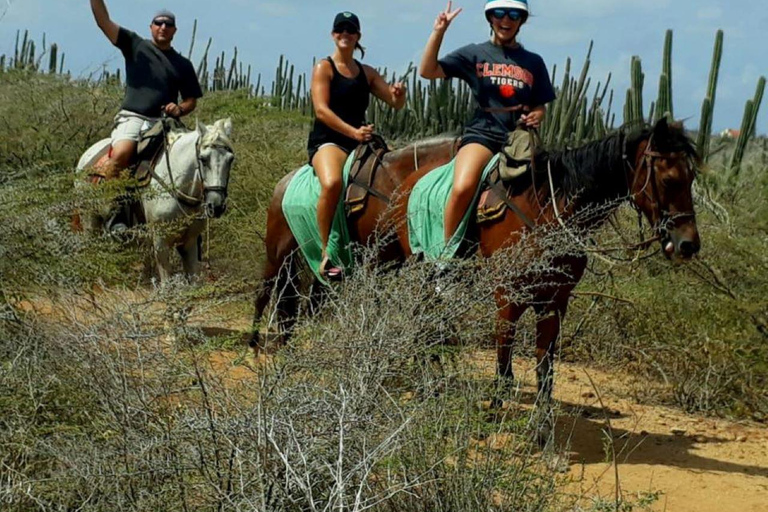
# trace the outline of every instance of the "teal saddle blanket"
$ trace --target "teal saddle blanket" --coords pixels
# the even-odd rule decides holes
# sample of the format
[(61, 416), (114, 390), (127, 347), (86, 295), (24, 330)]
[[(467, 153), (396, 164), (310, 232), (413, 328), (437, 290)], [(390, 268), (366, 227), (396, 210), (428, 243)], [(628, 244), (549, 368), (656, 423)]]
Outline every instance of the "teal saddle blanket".
[[(322, 259), (322, 248), (317, 217), (317, 209), (321, 188), (320, 183), (311, 165), (307, 164), (298, 170), (290, 182), (285, 192), (282, 203), (282, 211), (303, 255), (310, 268), (320, 281), (325, 282), (319, 270)], [(326, 251), (331, 264), (346, 269), (351, 268), (353, 259), (344, 203), (344, 193), (341, 193), (333, 220)], [(347, 187), (350, 169), (355, 159), (354, 150), (349, 156), (343, 168), (343, 191)]]
[(427, 260), (449, 259), (454, 257), (464, 239), (469, 222), (475, 211), (482, 184), (498, 163), (500, 154), (496, 154), (485, 167), (473, 200), (454, 234), (447, 244), (444, 237), (445, 209), (453, 187), (455, 162), (455, 158), (450, 162), (429, 172), (416, 183), (408, 201), (408, 230), (410, 247), (413, 254), (423, 254)]

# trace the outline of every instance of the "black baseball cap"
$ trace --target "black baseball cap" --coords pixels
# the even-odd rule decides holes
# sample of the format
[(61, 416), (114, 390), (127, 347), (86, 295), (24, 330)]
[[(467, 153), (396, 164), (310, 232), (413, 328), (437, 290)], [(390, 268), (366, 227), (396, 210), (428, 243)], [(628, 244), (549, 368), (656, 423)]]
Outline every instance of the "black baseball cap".
[(359, 18), (355, 14), (348, 11), (344, 11), (337, 14), (334, 20), (333, 26), (333, 30), (335, 31), (340, 28), (349, 27), (354, 28), (357, 33), (361, 31)]

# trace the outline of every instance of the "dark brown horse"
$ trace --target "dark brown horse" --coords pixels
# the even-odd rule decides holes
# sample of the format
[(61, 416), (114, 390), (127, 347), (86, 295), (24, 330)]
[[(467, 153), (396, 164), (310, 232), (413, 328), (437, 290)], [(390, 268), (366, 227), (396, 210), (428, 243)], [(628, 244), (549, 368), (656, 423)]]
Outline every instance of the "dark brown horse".
[[(633, 130), (623, 129), (600, 140), (572, 150), (537, 154), (529, 185), (508, 198), (526, 219), (508, 207), (496, 221), (477, 225), (474, 230), (478, 255), (485, 257), (517, 243), (530, 225), (545, 226), (577, 219), (582, 211), (606, 205), (599, 216), (592, 215), (581, 228), (597, 227), (624, 200), (628, 200), (653, 226), (667, 258), (689, 259), (699, 251), (700, 245), (693, 208), (692, 187), (698, 158), (694, 147), (680, 125), (661, 120), (654, 126)], [(446, 139), (441, 142), (421, 143), (387, 154), (372, 187), (395, 200), (391, 206), (378, 197), (369, 197), (365, 210), (350, 220), (350, 236), (355, 243), (370, 244), (379, 233), (397, 229), (397, 239), (381, 247), (380, 258), (384, 261), (403, 260), (411, 255), (405, 218), (409, 194), (418, 180), (437, 166), (447, 163), (454, 154), (455, 141)], [(583, 253), (559, 258), (554, 264), (560, 273), (525, 303), (510, 302), (504, 289), (496, 290), (498, 313), (504, 327), (497, 334), (498, 376), (512, 380), (511, 356), (516, 323), (528, 307), (533, 307), (538, 315), (536, 330), (537, 375), (540, 403), (548, 407), (551, 394), (555, 346), (571, 293), (586, 269), (587, 256)], [(257, 297), (252, 346), (259, 347), (258, 324), (275, 285), (280, 291), (277, 307), (282, 329), (289, 333), (296, 310), (296, 259), (301, 257), (281, 210), (282, 197), (291, 174), (277, 185), (269, 211), (266, 241), (267, 260), (262, 287)], [(540, 441), (548, 439), (552, 424), (547, 420), (539, 431)]]

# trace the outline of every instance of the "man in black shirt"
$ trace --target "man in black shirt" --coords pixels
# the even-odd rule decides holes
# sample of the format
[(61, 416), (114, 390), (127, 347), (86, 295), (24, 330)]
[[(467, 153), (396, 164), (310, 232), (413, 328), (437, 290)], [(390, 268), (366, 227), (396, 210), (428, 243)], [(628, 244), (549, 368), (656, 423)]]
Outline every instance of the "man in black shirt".
[(135, 153), (140, 134), (154, 123), (164, 111), (167, 115), (177, 118), (191, 113), (196, 108), (197, 98), (202, 97), (202, 91), (192, 64), (172, 48), (171, 44), (177, 29), (174, 13), (163, 10), (155, 15), (150, 26), (152, 40), (145, 40), (135, 33), (119, 26), (110, 19), (104, 0), (89, 0), (97, 24), (112, 44), (120, 49), (126, 61), (126, 95), (120, 111), (115, 119), (115, 128), (112, 134), (112, 149), (109, 164), (101, 170), (107, 180), (117, 177), (121, 170), (128, 167)]

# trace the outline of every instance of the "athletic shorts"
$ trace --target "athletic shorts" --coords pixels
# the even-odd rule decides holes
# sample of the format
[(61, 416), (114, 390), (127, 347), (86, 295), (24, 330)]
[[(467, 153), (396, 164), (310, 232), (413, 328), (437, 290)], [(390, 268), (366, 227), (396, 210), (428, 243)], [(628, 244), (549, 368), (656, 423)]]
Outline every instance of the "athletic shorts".
[(126, 110), (122, 110), (114, 117), (114, 128), (111, 135), (111, 140), (112, 144), (124, 140), (139, 142), (142, 133), (146, 131), (154, 125), (159, 120), (156, 118), (151, 118), (144, 116)]
[(350, 149), (341, 145), (337, 143), (330, 142), (326, 142), (316, 147), (311, 148), (308, 152), (309, 160), (308, 162), (311, 166), (312, 160), (316, 153), (322, 148), (328, 146), (334, 146), (340, 149), (349, 155), (355, 148)]
[(468, 144), (472, 143), (476, 143), (481, 145), (487, 148), (494, 154), (501, 152), (504, 144), (479, 135), (470, 133), (470, 134), (463, 134), (459, 147), (460, 149)]

